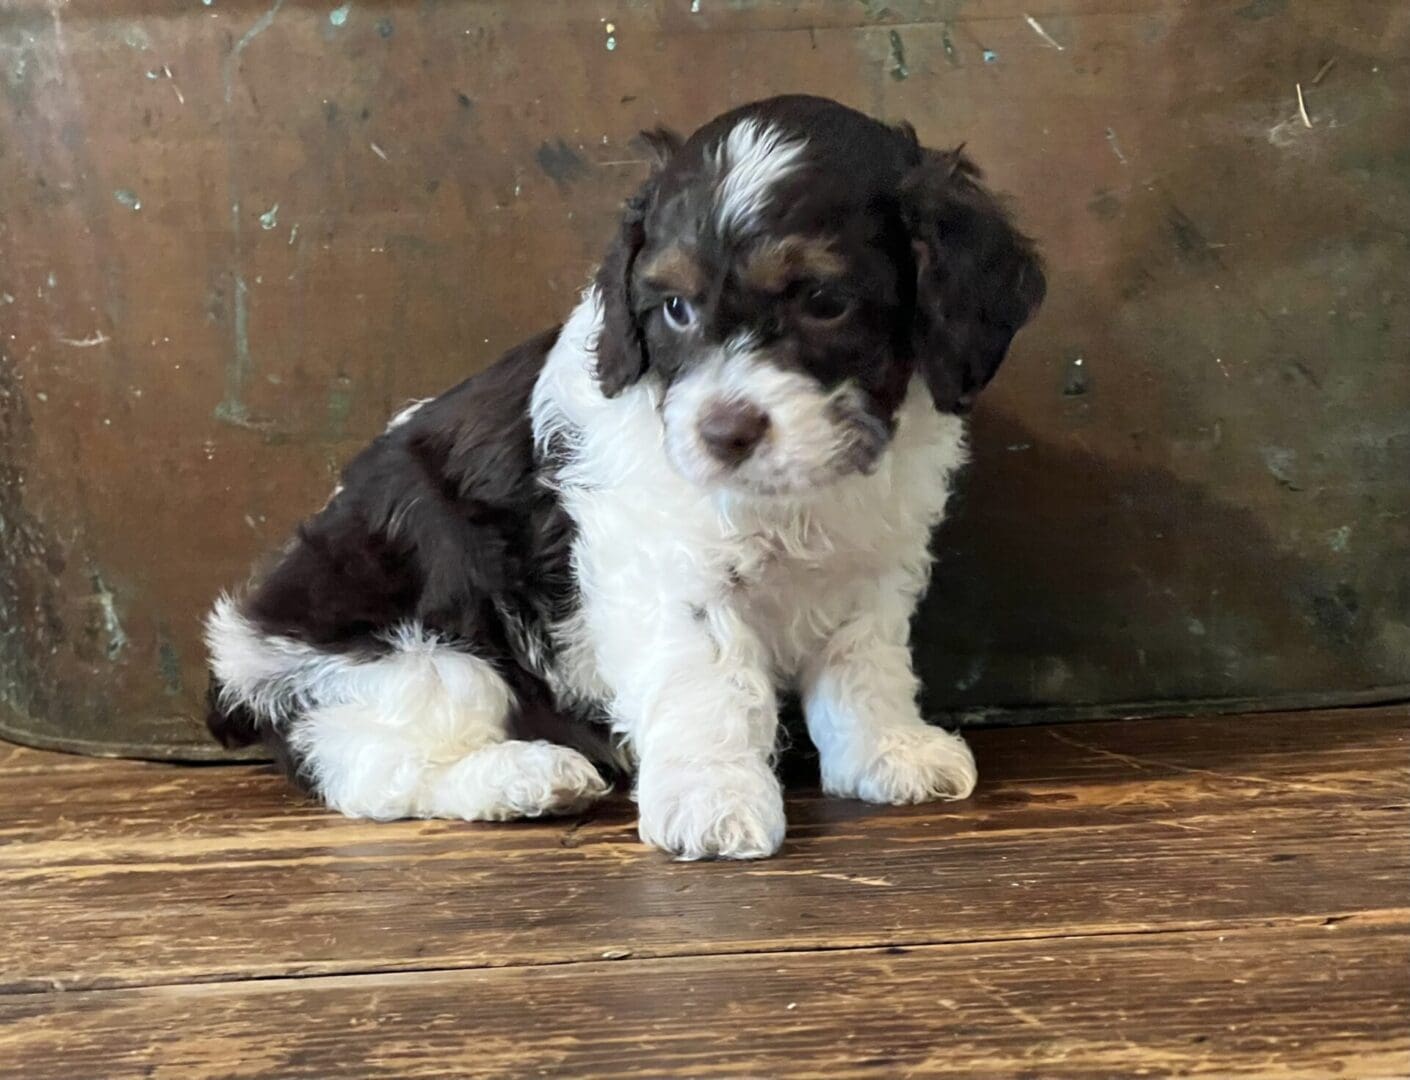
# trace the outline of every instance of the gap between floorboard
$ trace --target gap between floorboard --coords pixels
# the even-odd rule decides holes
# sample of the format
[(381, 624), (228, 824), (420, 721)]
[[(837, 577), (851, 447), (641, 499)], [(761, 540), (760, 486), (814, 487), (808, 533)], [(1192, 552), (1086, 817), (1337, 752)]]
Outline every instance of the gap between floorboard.
[(822, 945), (812, 948), (725, 948), (707, 951), (684, 951), (638, 956), (631, 954), (547, 960), (531, 963), (370, 966), (347, 970), (292, 971), (269, 974), (214, 973), (183, 979), (100, 983), (68, 988), (61, 985), (0, 985), (0, 1001), (8, 997), (132, 992), (162, 988), (238, 986), (244, 984), (301, 983), (326, 979), (484, 971), (489, 972), (627, 964), (638, 966), (688, 960), (750, 956), (783, 958), (825, 954), (904, 953), (912, 950), (1021, 945), (1048, 942), (1072, 942), (1181, 935), (1205, 937), (1273, 929), (1313, 928), (1353, 922), (1358, 927), (1410, 925), (1410, 908), (1384, 908), (1313, 915), (1252, 917), (1214, 925), (1190, 923), (1144, 928), (1120, 927), (1076, 933), (1037, 933), (880, 943)]

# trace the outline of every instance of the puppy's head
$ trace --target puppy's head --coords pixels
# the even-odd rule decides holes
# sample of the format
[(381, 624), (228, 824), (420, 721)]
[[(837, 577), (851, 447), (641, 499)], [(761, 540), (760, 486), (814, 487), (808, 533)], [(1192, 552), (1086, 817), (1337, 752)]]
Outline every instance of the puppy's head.
[(684, 143), (665, 131), (644, 135), (656, 160), (652, 176), (627, 205), (618, 235), (597, 276), (604, 323), (597, 344), (597, 374), (604, 394), (614, 396), (644, 377), (660, 380), (667, 452), (681, 474), (698, 484), (760, 495), (799, 495), (875, 466), (893, 436), (896, 414), (914, 374), (921, 373), (940, 411), (964, 413), (1001, 363), (1013, 336), (1041, 302), (1045, 287), (1040, 261), (962, 153), (924, 150), (909, 127), (892, 128), (824, 98), (786, 97), (747, 106), (714, 120)]

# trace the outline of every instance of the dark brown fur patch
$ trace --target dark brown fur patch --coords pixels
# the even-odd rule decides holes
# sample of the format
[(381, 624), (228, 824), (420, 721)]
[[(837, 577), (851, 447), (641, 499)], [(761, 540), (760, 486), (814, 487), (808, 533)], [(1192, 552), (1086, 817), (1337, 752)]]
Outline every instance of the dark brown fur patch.
[(707, 278), (700, 264), (684, 246), (673, 245), (650, 258), (643, 268), (642, 277), (647, 284), (663, 293), (691, 298), (701, 295), (706, 288)]
[(842, 277), (847, 271), (847, 261), (835, 251), (830, 240), (822, 237), (793, 235), (761, 243), (747, 256), (741, 269), (741, 275), (745, 286), (771, 294), (780, 294), (799, 281), (826, 281)]

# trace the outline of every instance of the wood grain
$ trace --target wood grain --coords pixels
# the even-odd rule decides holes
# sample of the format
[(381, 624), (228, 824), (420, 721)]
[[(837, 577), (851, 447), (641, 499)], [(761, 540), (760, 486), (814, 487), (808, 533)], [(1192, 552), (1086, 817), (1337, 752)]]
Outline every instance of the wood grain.
[(1223, 1077), (1404, 1077), (1410, 1060), (1410, 938), (1405, 921), (1368, 919), (1225, 934), (1206, 932), (868, 950), (587, 963), (553, 967), (321, 978), (0, 998), (0, 1062), (24, 1063), (14, 1076), (123, 1078), (548, 1076), (955, 1077), (1036, 1078), (1204, 1075)]
[(19, 992), (342, 973), (579, 962), (626, 949), (638, 957), (922, 944), (1233, 927), (1406, 907), (1407, 710), (1403, 707), (1320, 714), (990, 731), (974, 737), (984, 781), (965, 803), (881, 809), (799, 793), (791, 802), (789, 842), (781, 858), (752, 865), (674, 865), (636, 843), (631, 804), (618, 798), (586, 821), (484, 826), (445, 822), (367, 823), (339, 819), (290, 795), (279, 778), (260, 768), (186, 769), (15, 752), (0, 760), (0, 991)]

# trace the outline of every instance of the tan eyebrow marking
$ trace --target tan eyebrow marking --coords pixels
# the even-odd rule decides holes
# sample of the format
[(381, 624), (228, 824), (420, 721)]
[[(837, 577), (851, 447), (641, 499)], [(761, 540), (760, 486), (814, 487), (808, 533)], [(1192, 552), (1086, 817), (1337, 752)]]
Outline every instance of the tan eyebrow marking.
[(769, 293), (783, 293), (794, 282), (805, 279), (832, 279), (842, 276), (847, 268), (847, 261), (834, 251), (830, 239), (797, 235), (761, 243), (746, 256), (741, 272), (742, 279), (751, 287)]
[(644, 265), (642, 273), (645, 281), (660, 291), (690, 297), (698, 296), (705, 291), (706, 279), (703, 270), (695, 258), (682, 246), (676, 245), (666, 249), (654, 256)]

